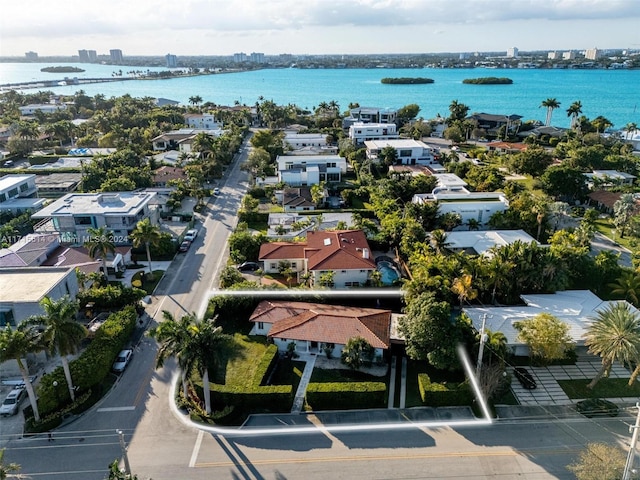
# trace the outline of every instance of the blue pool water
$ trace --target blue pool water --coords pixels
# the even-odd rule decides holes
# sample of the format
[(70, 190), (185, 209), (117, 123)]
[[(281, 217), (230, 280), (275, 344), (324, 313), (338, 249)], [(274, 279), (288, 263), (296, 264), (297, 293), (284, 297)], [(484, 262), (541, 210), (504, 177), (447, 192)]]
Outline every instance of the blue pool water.
[(397, 270), (390, 262), (384, 261), (380, 261), (377, 266), (377, 270), (381, 273), (381, 280), (384, 285), (390, 285), (394, 283), (400, 276)]

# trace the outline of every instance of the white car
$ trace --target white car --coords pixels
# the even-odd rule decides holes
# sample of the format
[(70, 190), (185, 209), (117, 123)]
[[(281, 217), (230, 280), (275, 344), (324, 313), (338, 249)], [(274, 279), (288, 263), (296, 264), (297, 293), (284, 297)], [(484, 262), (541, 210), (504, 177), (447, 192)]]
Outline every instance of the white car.
[(214, 195), (220, 195), (220, 189), (216, 187), (213, 191)]
[(0, 407), (0, 415), (5, 416), (14, 415), (18, 412), (20, 405), (26, 394), (25, 386), (21, 386), (15, 388), (11, 390), (5, 399)]
[(115, 373), (122, 373), (127, 366), (133, 354), (133, 350), (129, 349), (124, 349), (119, 353), (114, 362), (112, 366), (112, 371)]
[(186, 233), (183, 240), (186, 241), (192, 242), (194, 241), (198, 234), (198, 230), (196, 229), (191, 229), (186, 232)]

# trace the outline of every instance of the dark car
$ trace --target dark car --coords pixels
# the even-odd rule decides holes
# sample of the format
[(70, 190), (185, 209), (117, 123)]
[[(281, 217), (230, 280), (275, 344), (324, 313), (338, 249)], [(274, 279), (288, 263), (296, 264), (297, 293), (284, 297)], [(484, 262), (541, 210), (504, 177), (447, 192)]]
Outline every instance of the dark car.
[(239, 271), (244, 272), (254, 272), (261, 268), (258, 262), (244, 262), (237, 267)]
[(533, 389), (537, 388), (536, 382), (532, 375), (530, 374), (526, 368), (522, 367), (515, 367), (514, 372), (515, 376), (521, 385), (526, 389)]
[(576, 410), (580, 413), (590, 418), (594, 416), (609, 416), (614, 417), (618, 415), (619, 411), (618, 406), (614, 403), (605, 399), (597, 398), (591, 398), (576, 403)]

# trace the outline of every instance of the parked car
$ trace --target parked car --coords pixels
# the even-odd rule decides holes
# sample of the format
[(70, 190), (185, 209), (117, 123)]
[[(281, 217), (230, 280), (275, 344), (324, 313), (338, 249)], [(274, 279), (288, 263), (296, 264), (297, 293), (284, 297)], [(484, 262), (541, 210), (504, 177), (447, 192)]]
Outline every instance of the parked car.
[(532, 375), (530, 374), (526, 368), (522, 367), (515, 367), (514, 372), (515, 376), (522, 386), (526, 389), (533, 389), (537, 388), (536, 382)]
[(213, 191), (214, 195), (220, 195), (220, 188), (215, 187)]
[(187, 231), (184, 237), (185, 242), (186, 241), (193, 242), (197, 236), (198, 234), (198, 230), (196, 229), (191, 229)]
[(239, 271), (244, 272), (252, 272), (256, 271), (261, 268), (260, 264), (256, 262), (252, 262), (248, 261), (241, 264), (237, 267)]
[(181, 244), (179, 248), (179, 252), (186, 252), (189, 250), (191, 243), (192, 242), (188, 240), (184, 240)]
[(0, 415), (5, 416), (15, 415), (19, 410), (20, 404), (26, 395), (26, 390), (24, 386), (20, 386), (12, 389), (7, 396), (0, 407)]
[(14, 166), (14, 162), (12, 160), (8, 160), (3, 163), (3, 167), (8, 168), (10, 168)]
[(114, 362), (112, 366), (112, 371), (116, 373), (122, 373), (125, 369), (130, 361), (133, 354), (133, 349), (124, 349), (119, 353)]
[(576, 403), (576, 410), (580, 413), (590, 418), (594, 416), (609, 416), (614, 417), (619, 414), (619, 407), (614, 403), (605, 399), (597, 398), (591, 398)]

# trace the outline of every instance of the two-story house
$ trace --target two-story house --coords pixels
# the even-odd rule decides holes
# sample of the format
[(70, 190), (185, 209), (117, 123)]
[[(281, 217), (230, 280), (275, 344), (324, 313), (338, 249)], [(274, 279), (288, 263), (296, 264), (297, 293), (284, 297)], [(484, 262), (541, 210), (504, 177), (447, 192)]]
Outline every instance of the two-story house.
[(31, 216), (42, 221), (33, 228), (36, 233), (59, 233), (62, 242), (84, 244), (90, 237), (87, 229), (103, 227), (114, 234), (114, 244), (131, 244), (130, 234), (138, 222), (149, 217), (153, 223), (157, 223), (156, 212), (148, 206), (156, 194), (152, 192), (113, 192), (111, 193), (70, 193), (59, 199)]
[(501, 127), (505, 127), (508, 132), (516, 132), (520, 125), (522, 116), (513, 114), (511, 115), (501, 115), (482, 113), (474, 113), (468, 117), (468, 119), (476, 122), (478, 128), (486, 131), (487, 135), (494, 137), (499, 136)]
[(392, 123), (371, 123), (357, 122), (349, 127), (349, 138), (353, 144), (357, 146), (364, 145), (366, 141), (375, 140), (386, 140), (399, 138), (396, 125)]
[(387, 140), (370, 140), (364, 142), (367, 158), (373, 160), (380, 161), (384, 149), (388, 147), (395, 149), (396, 153), (396, 165), (428, 165), (438, 163), (433, 153), (433, 149), (421, 141), (410, 139), (389, 139)]
[(372, 107), (357, 107), (350, 110), (349, 116), (343, 119), (343, 128), (348, 129), (353, 124), (357, 122), (386, 124), (395, 123), (397, 119), (397, 109)]
[(299, 273), (310, 273), (312, 285), (321, 285), (324, 273), (332, 272), (332, 286), (336, 288), (343, 288), (365, 285), (372, 272), (376, 270), (376, 265), (371, 256), (371, 251), (367, 240), (362, 230), (338, 230), (334, 231), (308, 231), (306, 242), (271, 242), (263, 244), (260, 249), (259, 260), (264, 264), (264, 273), (278, 273), (281, 261), (287, 262), (293, 270)]
[(0, 177), (0, 211), (8, 211), (17, 214), (39, 210), (44, 204), (46, 200), (39, 198), (33, 198), (37, 196), (37, 189), (35, 181), (37, 175), (31, 174), (24, 175), (20, 174), (11, 174)]
[(207, 130), (217, 130), (222, 128), (222, 124), (216, 120), (215, 115), (211, 113), (188, 113), (184, 115), (186, 125), (190, 128), (196, 129)]
[(338, 155), (286, 155), (284, 156), (278, 156), (276, 160), (278, 168), (278, 180), (292, 186), (302, 186), (315, 185), (321, 182), (340, 182), (343, 174), (347, 172), (347, 166), (346, 159)]

